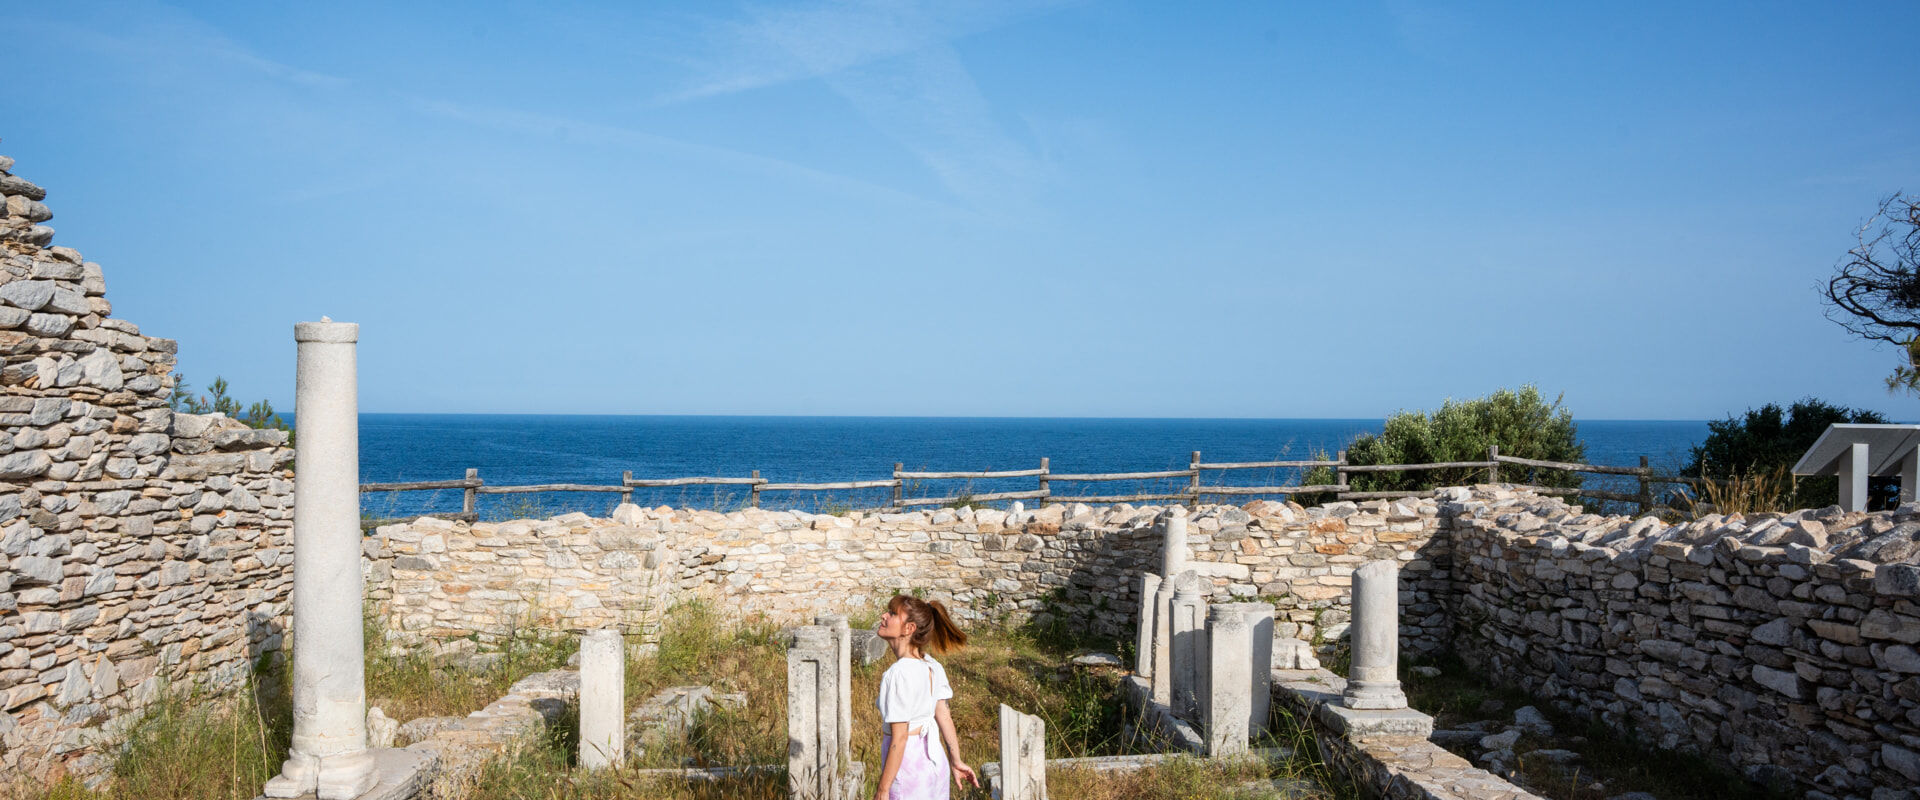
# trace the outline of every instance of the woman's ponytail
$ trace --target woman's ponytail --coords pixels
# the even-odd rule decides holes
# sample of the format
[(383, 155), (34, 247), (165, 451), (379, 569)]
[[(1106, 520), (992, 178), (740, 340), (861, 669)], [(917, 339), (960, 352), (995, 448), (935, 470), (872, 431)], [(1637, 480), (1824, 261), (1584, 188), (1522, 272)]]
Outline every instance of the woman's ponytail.
[(958, 628), (942, 603), (936, 600), (925, 603), (930, 608), (932, 620), (929, 629), (928, 643), (934, 653), (943, 653), (963, 647), (968, 641), (967, 635)]
[(968, 636), (958, 628), (943, 604), (937, 601), (930, 602), (906, 595), (897, 595), (888, 602), (888, 608), (895, 613), (905, 615), (907, 621), (913, 623), (915, 627), (911, 640), (912, 645), (920, 650), (939, 654), (962, 647), (968, 642)]

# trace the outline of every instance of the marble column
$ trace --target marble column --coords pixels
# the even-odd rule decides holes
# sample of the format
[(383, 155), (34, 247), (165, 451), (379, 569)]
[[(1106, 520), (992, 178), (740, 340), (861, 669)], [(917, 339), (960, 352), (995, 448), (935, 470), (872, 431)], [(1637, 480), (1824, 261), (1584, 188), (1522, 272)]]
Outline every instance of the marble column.
[(1200, 594), (1198, 574), (1188, 569), (1175, 579), (1173, 595), (1169, 605), (1171, 653), (1169, 668), (1172, 702), (1169, 707), (1177, 717), (1199, 722), (1200, 694), (1204, 687), (1206, 662), (1208, 655), (1206, 639), (1207, 600)]
[(293, 612), (293, 731), (290, 751), (282, 772), (263, 787), (266, 797), (287, 798), (313, 794), (320, 800), (352, 800), (371, 790), (376, 782), (374, 754), (368, 749), (362, 627), (363, 588), (358, 483), (356, 324), (323, 320), (297, 324), (296, 422)]
[(1150, 573), (1142, 574), (1140, 587), (1138, 607), (1136, 658), (1135, 674), (1139, 676), (1149, 678), (1153, 675), (1154, 653), (1154, 643), (1156, 599), (1161, 582), (1160, 576)]
[(1351, 666), (1343, 703), (1350, 709), (1380, 710), (1402, 709), (1407, 707), (1407, 701), (1397, 676), (1399, 623), (1398, 604), (1398, 586), (1399, 568), (1394, 561), (1378, 560), (1360, 567), (1353, 575), (1352, 622), (1349, 630), (1351, 650)]
[(850, 698), (842, 689), (841, 673), (848, 667), (832, 628), (818, 625), (797, 628), (788, 651), (788, 695), (787, 700), (790, 797), (796, 800), (846, 800), (851, 796), (847, 790), (847, 764), (851, 755), (849, 739), (842, 735), (839, 723), (843, 708), (849, 706)]
[(1206, 633), (1209, 650), (1209, 677), (1202, 716), (1208, 756), (1215, 757), (1241, 754), (1248, 752), (1252, 705), (1251, 691), (1253, 664), (1252, 625), (1242, 604), (1223, 604), (1211, 607), (1208, 611)]
[(625, 740), (624, 639), (618, 629), (598, 629), (585, 632), (580, 641), (579, 764), (583, 769), (594, 770), (617, 766), (623, 761)]
[(1041, 718), (1021, 713), (1002, 703), (999, 708), (1000, 782), (999, 800), (1047, 800), (1045, 740), (1045, 724)]
[(1162, 524), (1163, 537), (1161, 582), (1155, 596), (1155, 627), (1151, 676), (1153, 702), (1172, 708), (1172, 664), (1173, 638), (1171, 624), (1171, 606), (1174, 581), (1186, 568), (1188, 550), (1187, 537), (1188, 523), (1184, 507), (1175, 506), (1168, 510)]

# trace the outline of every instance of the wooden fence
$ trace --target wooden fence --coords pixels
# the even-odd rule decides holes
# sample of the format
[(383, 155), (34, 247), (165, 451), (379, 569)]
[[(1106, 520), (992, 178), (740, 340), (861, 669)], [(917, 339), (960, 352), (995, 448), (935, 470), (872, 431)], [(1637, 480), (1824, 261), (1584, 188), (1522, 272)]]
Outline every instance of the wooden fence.
[[(1102, 504), (1129, 502), (1174, 501), (1195, 506), (1204, 498), (1261, 495), (1331, 494), (1338, 500), (1385, 499), (1424, 495), (1431, 490), (1353, 491), (1349, 480), (1353, 474), (1422, 471), (1445, 469), (1484, 469), (1486, 483), (1500, 483), (1502, 465), (1591, 474), (1630, 476), (1637, 480), (1638, 492), (1628, 493), (1583, 488), (1531, 487), (1539, 493), (1635, 503), (1643, 514), (1655, 505), (1655, 484), (1696, 484), (1696, 479), (1656, 475), (1643, 455), (1637, 468), (1549, 461), (1500, 455), (1497, 445), (1489, 448), (1486, 460), (1419, 464), (1352, 465), (1342, 450), (1331, 460), (1296, 460), (1204, 463), (1200, 451), (1193, 451), (1187, 469), (1120, 473), (1051, 473), (1048, 457), (1041, 458), (1037, 469), (991, 471), (907, 471), (896, 462), (890, 479), (808, 483), (767, 481), (754, 469), (748, 477), (709, 476), (635, 479), (628, 470), (617, 485), (555, 483), (530, 485), (488, 486), (474, 469), (467, 469), (465, 478), (456, 480), (361, 484), (361, 493), (460, 489), (464, 493), (460, 513), (432, 513), (428, 516), (476, 522), (478, 495), (576, 492), (619, 494), (621, 503), (631, 502), (634, 489), (685, 486), (746, 487), (750, 507), (760, 507), (764, 492), (780, 493), (892, 489), (890, 508), (1024, 500)], [(1285, 468), (1334, 470), (1333, 484), (1263, 486), (1207, 485), (1201, 480), (1207, 472)], [(907, 489), (931, 481), (1018, 479), (1036, 478), (1036, 489), (928, 497), (905, 497)], [(1172, 492), (1098, 495), (1054, 494), (1053, 482), (1081, 483), (1162, 480), (1187, 479), (1184, 489)], [(366, 520), (368, 527), (409, 518)]]

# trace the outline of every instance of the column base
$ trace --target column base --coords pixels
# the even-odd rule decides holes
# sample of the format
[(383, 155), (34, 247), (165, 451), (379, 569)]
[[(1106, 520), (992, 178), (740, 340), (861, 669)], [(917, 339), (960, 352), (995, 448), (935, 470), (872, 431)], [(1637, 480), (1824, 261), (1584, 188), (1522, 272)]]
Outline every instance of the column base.
[[(435, 758), (430, 752), (385, 748), (365, 750), (344, 758), (352, 762), (365, 761), (364, 787), (346, 773), (358, 766), (343, 763), (337, 767), (330, 763), (343, 758), (315, 759), (297, 754), (289, 758), (283, 774), (268, 781), (259, 800), (294, 798), (298, 800), (408, 800), (422, 796), (426, 790)], [(328, 762), (321, 766), (316, 761)]]
[(1350, 681), (1343, 695), (1343, 703), (1345, 707), (1358, 710), (1389, 710), (1404, 709), (1408, 707), (1408, 702), (1398, 680), (1382, 682)]

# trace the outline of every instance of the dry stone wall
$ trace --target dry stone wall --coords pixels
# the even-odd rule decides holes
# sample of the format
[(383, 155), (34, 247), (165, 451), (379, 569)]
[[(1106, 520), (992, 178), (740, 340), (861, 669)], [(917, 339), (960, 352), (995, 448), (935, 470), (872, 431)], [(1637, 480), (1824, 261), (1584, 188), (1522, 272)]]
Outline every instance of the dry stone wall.
[[(872, 613), (889, 595), (916, 590), (943, 601), (965, 617), (1062, 615), (1116, 637), (1133, 630), (1141, 571), (1158, 568), (1163, 507), (1053, 505), (1014, 516), (994, 508), (822, 515), (791, 511), (710, 511), (622, 506), (610, 520), (574, 514), (543, 521), (467, 524), (428, 519), (380, 528), (368, 543), (370, 584), (392, 638), (403, 643), (498, 637), (519, 625), (561, 631), (612, 624), (650, 626), (671, 599), (705, 597), (724, 611), (803, 621), (824, 613)], [(1439, 508), (1432, 500), (1336, 504), (1312, 509), (1276, 502), (1200, 507), (1189, 524), (1192, 567), (1210, 581), (1216, 602), (1264, 598), (1276, 602), (1280, 634), (1335, 639), (1345, 627), (1351, 571), (1370, 559), (1397, 558), (1405, 571), (1406, 636), (1414, 649), (1439, 648), (1449, 625), (1440, 593), (1450, 585), (1445, 548), (1430, 546)]]
[(1912, 797), (1899, 788), (1920, 784), (1920, 537), (1920, 504), (1875, 514), (1843, 513), (1838, 507), (1787, 514), (1713, 516), (1671, 527), (1654, 518), (1598, 517), (1554, 499), (1494, 488), (1444, 490), (1443, 523), (1455, 544), (1456, 651), (1489, 675), (1641, 735), (1658, 747), (1704, 753), (1761, 780), (1793, 784), (1813, 798)]
[(11, 173), (13, 160), (0, 156), (0, 188), (6, 216), (0, 219), (0, 495), (0, 787), (17, 778), (44, 780), (69, 772), (96, 778), (111, 764), (111, 744), (142, 707), (167, 687), (226, 686), (242, 678), (250, 661), (281, 648), (291, 577), (290, 531), (292, 487), (285, 433), (253, 430), (223, 417), (176, 414), (168, 409), (175, 342), (146, 336), (131, 322), (111, 318), (101, 268), (70, 248), (52, 246), (44, 190)]

